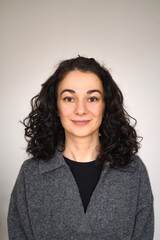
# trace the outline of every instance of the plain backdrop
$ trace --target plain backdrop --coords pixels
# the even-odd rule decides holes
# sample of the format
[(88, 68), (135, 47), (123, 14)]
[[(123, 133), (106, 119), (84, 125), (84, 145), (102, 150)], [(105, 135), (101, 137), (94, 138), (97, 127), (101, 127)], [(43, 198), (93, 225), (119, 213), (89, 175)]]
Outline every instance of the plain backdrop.
[(160, 105), (160, 0), (154, 0), (47, 0), (0, 0), (0, 104), (0, 221), (0, 240), (8, 240), (6, 223), (8, 207), (10, 195), (22, 162), (28, 157), (25, 151), (26, 144), (24, 138), (24, 131), (22, 126), (19, 121), (23, 119), (30, 111), (30, 99), (39, 92), (41, 85), (53, 72), (59, 62), (67, 58), (75, 57), (79, 54), (88, 57), (93, 57), (108, 68), (122, 91), (124, 95), (126, 109), (131, 115), (137, 119), (138, 123), (136, 128), (139, 135), (143, 136), (142, 147), (139, 154), (146, 166), (149, 174), (154, 196), (155, 212), (155, 240), (160, 240), (160, 173), (160, 147), (159, 143), (160, 131)]

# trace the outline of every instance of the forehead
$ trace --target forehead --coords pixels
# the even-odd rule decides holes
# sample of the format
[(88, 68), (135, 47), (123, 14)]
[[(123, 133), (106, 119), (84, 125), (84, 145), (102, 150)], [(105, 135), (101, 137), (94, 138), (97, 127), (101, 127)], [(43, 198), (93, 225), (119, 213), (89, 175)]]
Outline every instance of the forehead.
[(65, 76), (60, 82), (58, 88), (58, 92), (66, 88), (67, 89), (72, 89), (76, 91), (77, 92), (81, 92), (86, 91), (90, 89), (97, 89), (103, 92), (103, 87), (101, 79), (94, 73), (90, 72), (82, 72), (78, 70), (73, 70), (75, 71), (71, 71), (65, 75)]

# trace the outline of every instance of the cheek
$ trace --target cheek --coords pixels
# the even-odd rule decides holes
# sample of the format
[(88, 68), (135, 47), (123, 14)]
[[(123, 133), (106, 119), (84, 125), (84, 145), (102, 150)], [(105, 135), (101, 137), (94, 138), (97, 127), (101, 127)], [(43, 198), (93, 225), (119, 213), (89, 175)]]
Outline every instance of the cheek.
[(98, 105), (91, 108), (90, 111), (92, 114), (93, 115), (96, 117), (102, 117), (104, 112), (104, 104), (102, 105)]
[(64, 118), (67, 117), (71, 114), (72, 110), (72, 109), (65, 106), (62, 106), (60, 103), (58, 106), (58, 110), (60, 118)]

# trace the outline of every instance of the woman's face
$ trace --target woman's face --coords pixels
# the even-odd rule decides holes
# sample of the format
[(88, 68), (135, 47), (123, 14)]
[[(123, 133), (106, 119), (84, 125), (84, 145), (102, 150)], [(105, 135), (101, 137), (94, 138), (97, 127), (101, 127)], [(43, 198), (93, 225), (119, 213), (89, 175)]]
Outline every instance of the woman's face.
[(97, 75), (91, 72), (83, 72), (75, 70), (68, 73), (62, 80), (59, 84), (58, 89), (58, 97), (57, 101), (58, 113), (63, 127), (67, 136), (84, 137), (96, 135), (96, 137), (99, 133), (99, 128), (101, 124), (105, 107), (104, 96), (104, 90), (101, 81)]

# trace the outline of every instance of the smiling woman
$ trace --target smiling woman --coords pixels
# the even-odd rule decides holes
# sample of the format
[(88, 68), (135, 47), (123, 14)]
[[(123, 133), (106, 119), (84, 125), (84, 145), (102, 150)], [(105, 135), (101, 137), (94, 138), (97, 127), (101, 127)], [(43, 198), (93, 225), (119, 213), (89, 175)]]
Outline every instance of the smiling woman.
[(41, 92), (31, 100), (32, 110), (28, 117), (24, 119), (23, 123), (25, 127), (25, 136), (28, 143), (27, 152), (33, 156), (24, 162), (22, 166), (11, 196), (8, 218), (9, 239), (23, 240), (42, 239), (51, 240), (55, 239), (98, 240), (118, 240), (138, 240), (153, 240), (153, 196), (147, 171), (144, 164), (137, 155), (139, 143), (135, 129), (130, 123), (130, 117), (123, 107), (123, 95), (106, 68), (92, 58), (77, 57), (73, 59), (66, 60), (61, 63), (53, 74), (42, 86)]
[[(91, 72), (83, 72), (75, 70), (68, 73), (59, 84), (58, 91), (58, 97), (57, 101), (58, 113), (60, 120), (65, 132), (65, 150), (71, 145), (67, 142), (71, 140), (79, 142), (81, 141), (86, 142), (92, 142), (92, 146), (94, 147), (93, 140), (100, 145), (99, 138), (99, 128), (101, 124), (104, 112), (105, 107), (103, 86), (101, 81), (97, 75)], [(64, 155), (72, 159), (73, 158), (76, 160), (77, 153), (75, 156), (71, 156), (64, 151)], [(93, 158), (88, 160), (83, 157), (78, 160), (80, 161), (89, 161), (94, 159), (98, 156), (93, 156)], [(81, 140), (78, 138), (81, 137)], [(67, 148), (66, 145), (69, 145)], [(84, 156), (87, 157), (87, 155)]]

